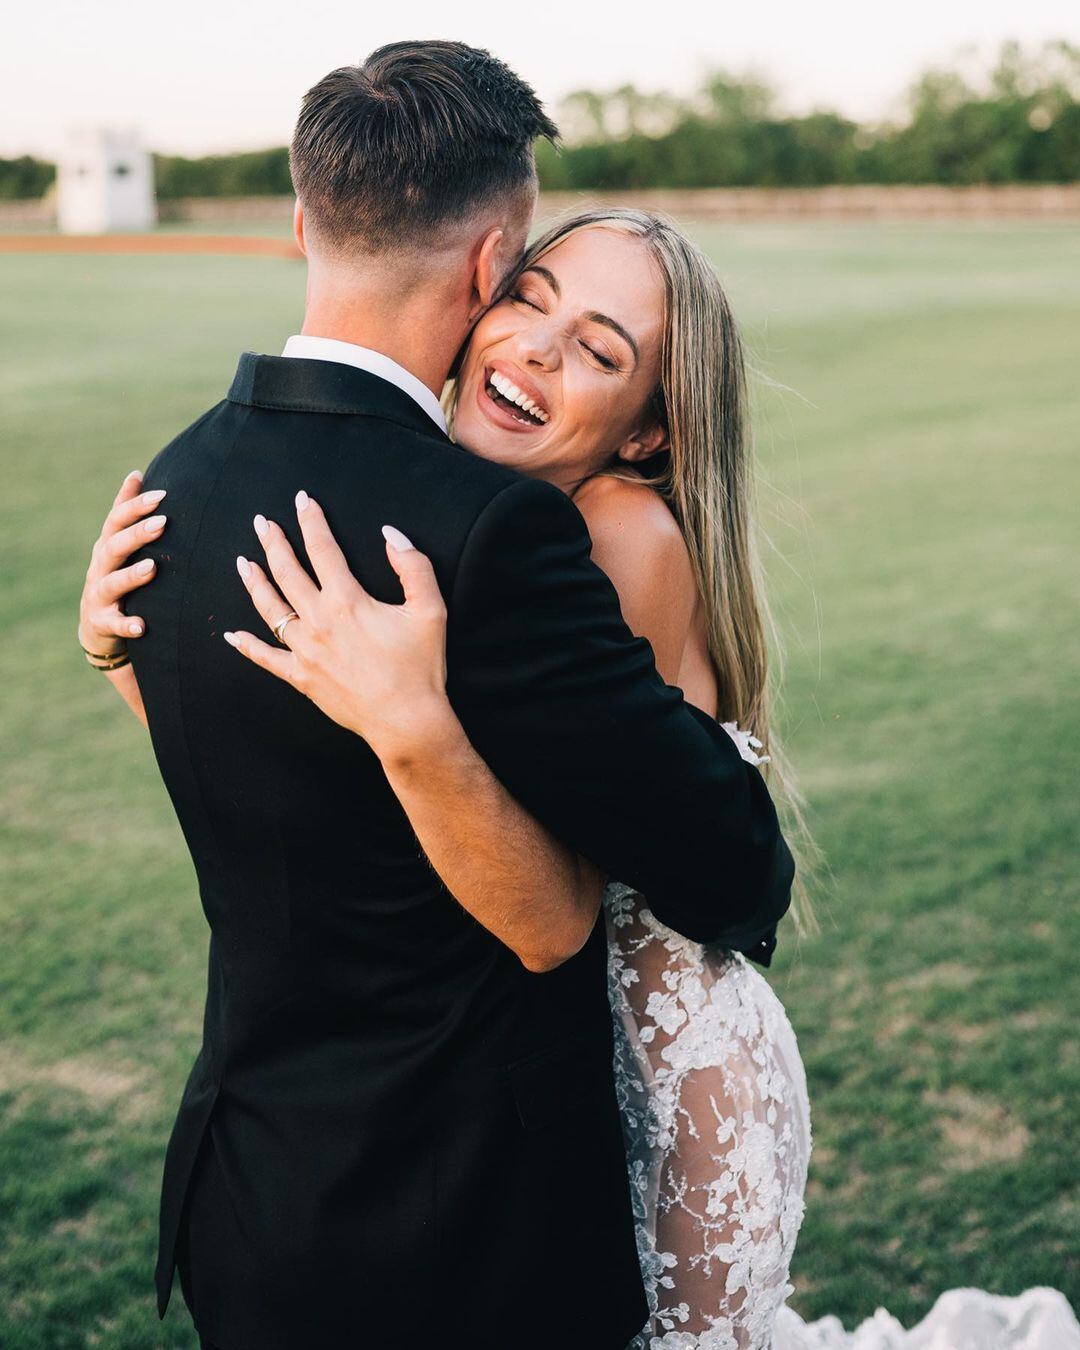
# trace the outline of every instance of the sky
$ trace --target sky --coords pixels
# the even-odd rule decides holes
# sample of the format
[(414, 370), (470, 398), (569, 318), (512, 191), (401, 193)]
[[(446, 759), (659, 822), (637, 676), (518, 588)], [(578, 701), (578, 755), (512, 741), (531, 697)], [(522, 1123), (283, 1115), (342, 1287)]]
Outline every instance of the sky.
[(202, 0), (23, 0), (5, 16), (0, 54), (0, 155), (55, 155), (72, 127), (134, 128), (154, 151), (194, 155), (283, 144), (288, 140), (303, 91), (331, 68), (356, 62), (377, 45), (402, 38), (455, 38), (493, 51), (533, 84), (552, 110), (574, 88), (610, 89), (624, 83), (688, 94), (710, 68), (763, 75), (779, 90), (781, 108), (795, 114), (826, 107), (863, 121), (902, 115), (902, 93), (914, 76), (930, 65), (986, 66), (1007, 37), (1032, 45), (1061, 37), (1080, 45), (1080, 0), (907, 0), (899, 6), (862, 0), (739, 0), (661, 0), (651, 5), (625, 0), (553, 0), (531, 7), (467, 0), (442, 5), (431, 0)]

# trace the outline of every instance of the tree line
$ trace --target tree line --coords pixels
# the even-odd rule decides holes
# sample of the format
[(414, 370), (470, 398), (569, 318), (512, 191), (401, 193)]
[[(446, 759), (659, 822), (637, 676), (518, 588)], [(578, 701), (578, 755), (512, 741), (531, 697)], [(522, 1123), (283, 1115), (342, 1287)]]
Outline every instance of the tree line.
[(777, 112), (777, 91), (761, 80), (714, 73), (690, 99), (643, 93), (629, 85), (602, 95), (588, 90), (569, 96), (562, 109), (562, 124), (571, 144), (559, 155), (547, 144), (537, 150), (543, 186), (564, 189), (737, 186), (806, 187), (836, 184), (1066, 182), (1080, 180), (1080, 49), (1065, 42), (1047, 43), (1030, 55), (1016, 42), (1003, 43), (993, 67), (977, 82), (954, 69), (929, 69), (912, 82), (904, 97), (905, 115), (898, 122), (858, 123), (831, 111), (820, 111), (796, 117)]
[[(826, 110), (793, 117), (779, 111), (777, 91), (761, 78), (715, 72), (690, 96), (649, 93), (628, 85), (609, 91), (580, 90), (566, 97), (558, 113), (564, 139), (558, 149), (543, 142), (536, 153), (541, 186), (548, 190), (690, 188), (733, 186), (805, 187), (835, 184), (1071, 182), (1080, 180), (1080, 47), (1058, 40), (1029, 52), (1013, 41), (1003, 44), (991, 69), (978, 79), (951, 68), (925, 70), (906, 90), (903, 117), (896, 122), (860, 123)], [(262, 151), (202, 157), (154, 156), (158, 198), (280, 195), (292, 192), (285, 146)], [(0, 199), (41, 197), (56, 176), (53, 165), (25, 156), (0, 162)]]

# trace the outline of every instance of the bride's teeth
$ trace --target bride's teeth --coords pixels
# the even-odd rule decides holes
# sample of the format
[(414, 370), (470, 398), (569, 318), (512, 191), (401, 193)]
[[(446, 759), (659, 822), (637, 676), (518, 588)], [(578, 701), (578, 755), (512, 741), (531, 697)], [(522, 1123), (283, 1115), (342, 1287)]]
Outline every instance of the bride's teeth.
[(494, 370), (489, 377), (489, 384), (493, 387), (508, 401), (514, 403), (524, 411), (545, 423), (549, 420), (549, 415), (529, 396), (522, 391), (509, 379)]

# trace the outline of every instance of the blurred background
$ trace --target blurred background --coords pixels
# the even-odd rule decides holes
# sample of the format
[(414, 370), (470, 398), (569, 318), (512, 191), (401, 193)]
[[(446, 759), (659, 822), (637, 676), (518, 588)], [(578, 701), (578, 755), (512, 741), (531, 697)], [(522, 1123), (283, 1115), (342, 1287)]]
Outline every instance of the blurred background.
[(286, 145), (302, 92), (326, 71), (395, 38), (440, 35), (490, 47), (533, 83), (565, 129), (560, 153), (541, 147), (542, 217), (602, 199), (653, 205), (678, 217), (711, 254), (749, 345), (768, 582), (784, 640), (782, 727), (829, 867), (814, 897), (823, 931), (799, 942), (787, 928), (767, 975), (788, 1009), (806, 1064), (815, 1128), (806, 1215), (792, 1269), (793, 1305), (807, 1318), (834, 1312), (850, 1327), (881, 1304), (910, 1326), (945, 1288), (970, 1285), (1005, 1294), (1051, 1284), (1078, 1306), (1077, 784), (1080, 779), (1077, 511), (1080, 483), (1080, 19), (1074, 1), (793, 5), (700, 8), (673, 0), (651, 13), (556, 3), (531, 12), (405, 2), (382, 20), (343, 3), (158, 6), (45, 2), (5, 18), (0, 64), (0, 395), (4, 866), (0, 908), (0, 1345), (16, 1348), (194, 1346), (180, 1300), (159, 1325), (151, 1292), (161, 1161), (180, 1090), (199, 1043), (207, 935), (188, 858), (144, 735), (75, 646), (76, 605), (92, 541), (120, 480), (224, 393), (241, 349), (275, 352), (299, 324), (305, 275), (290, 243)]

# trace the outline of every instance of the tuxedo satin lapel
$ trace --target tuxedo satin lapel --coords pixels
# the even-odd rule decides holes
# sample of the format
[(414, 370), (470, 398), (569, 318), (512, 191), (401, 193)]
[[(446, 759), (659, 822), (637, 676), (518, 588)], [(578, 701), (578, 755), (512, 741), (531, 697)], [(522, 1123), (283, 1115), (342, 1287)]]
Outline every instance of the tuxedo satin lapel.
[(404, 391), (380, 376), (339, 362), (280, 357), (244, 352), (227, 396), (230, 402), (272, 410), (371, 416), (392, 421), (445, 442), (450, 440), (426, 412)]

